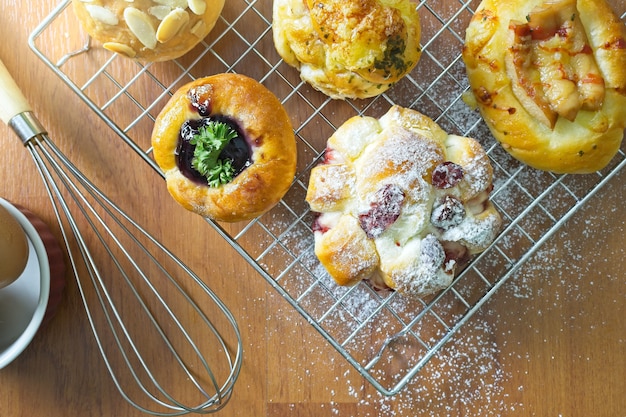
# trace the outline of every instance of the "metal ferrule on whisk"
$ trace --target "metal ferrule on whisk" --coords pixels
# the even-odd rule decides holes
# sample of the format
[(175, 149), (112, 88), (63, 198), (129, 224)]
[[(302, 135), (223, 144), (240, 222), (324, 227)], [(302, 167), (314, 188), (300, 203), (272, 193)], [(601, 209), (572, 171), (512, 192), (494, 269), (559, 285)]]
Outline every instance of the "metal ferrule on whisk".
[(15, 132), (25, 146), (31, 139), (37, 136), (47, 134), (47, 131), (31, 111), (28, 111), (17, 114), (8, 122), (8, 126)]

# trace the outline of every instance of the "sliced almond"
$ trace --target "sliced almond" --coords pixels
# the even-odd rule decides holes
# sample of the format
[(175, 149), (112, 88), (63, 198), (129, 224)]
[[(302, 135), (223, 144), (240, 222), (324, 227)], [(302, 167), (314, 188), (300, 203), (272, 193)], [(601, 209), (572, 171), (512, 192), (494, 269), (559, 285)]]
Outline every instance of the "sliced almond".
[(114, 26), (118, 24), (119, 20), (115, 13), (108, 9), (102, 6), (94, 5), (85, 5), (85, 8), (92, 18), (95, 20), (108, 25)]
[(200, 20), (190, 29), (190, 33), (201, 39), (205, 37), (206, 35), (206, 25), (204, 21)]
[(187, 0), (153, 0), (155, 4), (156, 3), (162, 5), (166, 5), (172, 8), (172, 9), (176, 8), (180, 8), (185, 9), (187, 6)]
[(157, 18), (159, 20), (163, 20), (172, 10), (173, 9), (169, 6), (165, 5), (160, 5), (156, 6), (153, 6), (148, 9), (148, 13), (153, 16)]
[(129, 46), (121, 43), (115, 42), (107, 42), (103, 44), (103, 48), (104, 48), (110, 51), (128, 56), (130, 58), (134, 58), (137, 52)]
[(190, 18), (188, 12), (180, 8), (178, 8), (171, 11), (162, 21), (156, 31), (156, 37), (159, 42), (164, 43), (173, 38), (184, 26), (188, 24)]
[(157, 44), (156, 32), (152, 24), (150, 17), (145, 13), (133, 7), (127, 7), (124, 11), (124, 18), (130, 30), (144, 46), (150, 49), (154, 49)]
[(206, 9), (206, 4), (205, 0), (188, 0), (188, 6), (191, 11), (195, 14), (198, 15), (202, 15), (205, 13)]

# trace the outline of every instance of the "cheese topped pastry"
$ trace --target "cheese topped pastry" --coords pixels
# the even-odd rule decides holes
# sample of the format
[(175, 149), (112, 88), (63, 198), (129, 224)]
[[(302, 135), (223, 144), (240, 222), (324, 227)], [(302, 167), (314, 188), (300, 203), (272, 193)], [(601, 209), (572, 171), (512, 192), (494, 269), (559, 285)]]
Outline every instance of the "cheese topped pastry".
[(286, 63), (298, 69), (303, 80), (330, 97), (338, 99), (372, 97), (382, 93), (412, 70), (421, 56), (420, 39), (421, 29), (416, 4), (406, 0), (275, 0), (273, 7), (273, 34), (275, 47)]

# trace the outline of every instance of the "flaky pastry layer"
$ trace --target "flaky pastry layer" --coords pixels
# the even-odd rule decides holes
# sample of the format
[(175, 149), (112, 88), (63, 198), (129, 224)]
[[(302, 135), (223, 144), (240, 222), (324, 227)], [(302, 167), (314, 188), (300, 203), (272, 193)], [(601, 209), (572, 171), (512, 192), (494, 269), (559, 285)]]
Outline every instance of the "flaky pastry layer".
[(376, 286), (386, 286), (412, 295), (427, 295), (447, 287), (452, 281), (456, 268), (470, 256), (487, 248), (495, 238), (501, 226), (501, 218), (488, 197), (492, 187), (492, 168), (486, 153), (476, 140), (446, 133), (433, 120), (413, 110), (395, 106), (379, 119), (371, 117), (355, 117), (348, 120), (328, 139), (325, 160), (311, 171), (306, 199), (312, 210), (318, 214), (314, 226), (316, 256), (339, 285), (350, 285), (369, 278)]

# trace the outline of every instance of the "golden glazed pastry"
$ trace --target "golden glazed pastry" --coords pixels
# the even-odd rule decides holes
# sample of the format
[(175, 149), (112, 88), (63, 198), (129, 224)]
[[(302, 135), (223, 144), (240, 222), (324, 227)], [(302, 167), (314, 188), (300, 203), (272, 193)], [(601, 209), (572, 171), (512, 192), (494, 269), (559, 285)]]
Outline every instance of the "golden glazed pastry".
[(280, 201), (291, 185), (296, 169), (296, 146), (294, 133), (289, 117), (277, 97), (260, 83), (246, 76), (235, 74), (218, 74), (193, 81), (178, 89), (157, 117), (152, 134), (153, 157), (164, 172), (169, 193), (186, 209), (218, 221), (233, 222), (254, 218), (267, 211)]
[(560, 173), (587, 173), (602, 169), (613, 158), (621, 143), (626, 123), (626, 34), (625, 27), (604, 0), (506, 0), (483, 0), (467, 28), (463, 55), (474, 101), (494, 136), (511, 155), (534, 168)]
[(224, 6), (224, 0), (73, 0), (74, 12), (84, 28), (91, 37), (102, 43), (104, 48), (128, 57), (144, 61), (163, 61), (177, 58), (188, 52), (204, 39), (213, 28)]
[(420, 37), (421, 29), (416, 4), (408, 0), (274, 0), (273, 11), (273, 36), (276, 49), (287, 64), (299, 69), (301, 78), (318, 90), (335, 99), (371, 97), (382, 93), (412, 70), (421, 56)]
[(319, 214), (314, 222), (315, 253), (322, 264), (339, 285), (351, 285), (367, 278), (376, 286), (386, 286), (408, 294), (427, 295), (447, 287), (452, 282), (457, 266), (466, 262), (469, 256), (487, 248), (495, 238), (501, 226), (501, 217), (488, 199), (492, 186), (492, 168), (487, 155), (475, 139), (446, 134), (434, 121), (414, 110), (394, 106), (379, 119), (368, 117), (355, 117), (348, 120), (328, 139), (325, 160), (311, 171), (306, 199), (313, 211)]

